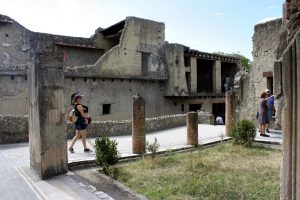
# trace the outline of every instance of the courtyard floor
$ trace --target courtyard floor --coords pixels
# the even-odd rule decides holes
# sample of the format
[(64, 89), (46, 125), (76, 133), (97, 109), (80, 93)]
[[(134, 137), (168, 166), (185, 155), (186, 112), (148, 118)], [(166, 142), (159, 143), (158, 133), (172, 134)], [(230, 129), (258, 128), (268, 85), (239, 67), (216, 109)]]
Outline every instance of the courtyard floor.
[[(29, 153), (29, 143), (20, 143), (18, 144), (12, 144), (0, 145), (0, 189), (1, 199), (11, 199), (16, 200), (21, 199), (23, 200), (28, 199), (32, 200), (37, 199), (125, 199), (117, 195), (114, 191), (103, 192), (101, 188), (97, 188), (85, 182), (71, 172), (45, 180), (39, 180), (30, 168)], [(146, 140), (152, 143), (156, 137), (161, 151), (186, 148), (191, 147), (186, 144), (186, 126), (151, 133), (147, 133)], [(225, 131), (225, 126), (217, 126), (198, 124), (199, 144), (208, 144), (216, 142), (227, 138), (224, 137)], [(69, 164), (90, 160), (94, 160), (95, 156), (93, 150), (93, 145), (96, 138), (88, 138), (88, 147), (93, 151), (89, 153), (84, 153), (82, 145), (80, 140), (75, 144), (74, 149), (75, 153), (72, 154), (68, 152)], [(118, 148), (122, 158), (134, 157), (136, 155), (132, 153), (132, 143), (131, 136), (115, 136), (110, 139), (115, 139), (118, 143)], [(276, 130), (272, 130), (269, 138), (262, 137), (257, 134), (256, 141), (262, 141), (279, 144), (282, 144), (281, 132)], [(68, 145), (70, 145), (71, 140), (68, 140)]]

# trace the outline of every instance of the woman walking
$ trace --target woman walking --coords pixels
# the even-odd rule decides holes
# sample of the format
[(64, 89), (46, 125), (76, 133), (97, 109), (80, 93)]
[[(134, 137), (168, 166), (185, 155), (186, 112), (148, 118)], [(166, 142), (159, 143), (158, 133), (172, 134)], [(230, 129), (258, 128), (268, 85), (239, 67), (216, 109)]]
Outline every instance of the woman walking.
[(261, 99), (259, 105), (259, 114), (258, 118), (260, 125), (260, 132), (261, 130), (260, 136), (267, 137), (269, 137), (269, 135), (265, 134), (266, 126), (269, 122), (268, 114), (268, 110), (269, 106), (267, 100), (268, 94), (265, 92), (261, 94)]
[(88, 114), (88, 107), (83, 105), (82, 104), (82, 99), (83, 95), (77, 94), (76, 94), (73, 99), (75, 112), (75, 115), (78, 117), (75, 123), (75, 135), (73, 139), (72, 140), (70, 148), (69, 146), (69, 150), (71, 153), (75, 153), (74, 152), (73, 146), (80, 136), (82, 137), (82, 143), (84, 148), (84, 152), (87, 152), (91, 150), (86, 146), (86, 129), (91, 120), (90, 116)]

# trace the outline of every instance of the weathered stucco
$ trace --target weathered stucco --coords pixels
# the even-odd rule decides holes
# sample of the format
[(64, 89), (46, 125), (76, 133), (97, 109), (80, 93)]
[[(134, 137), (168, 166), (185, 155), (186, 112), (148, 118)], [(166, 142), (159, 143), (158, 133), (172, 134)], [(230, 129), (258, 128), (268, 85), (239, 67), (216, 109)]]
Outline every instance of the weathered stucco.
[[(232, 57), (200, 52), (179, 44), (170, 44), (165, 41), (165, 23), (134, 17), (129, 17), (107, 28), (98, 28), (90, 38), (71, 37), (31, 32), (7, 16), (0, 15), (0, 35), (5, 43), (0, 48), (0, 55), (8, 52), (12, 55), (9, 63), (3, 61), (0, 65), (0, 81), (1, 85), (0, 96), (0, 113), (4, 115), (15, 114), (23, 115), (28, 114), (28, 99), (27, 78), (31, 65), (31, 58), (38, 51), (58, 51), (63, 53), (64, 79), (64, 103), (66, 111), (70, 109), (70, 94), (76, 91), (85, 94), (84, 101), (90, 109), (90, 114), (94, 120), (123, 120), (131, 118), (131, 98), (133, 94), (140, 94), (146, 99), (146, 117), (152, 117), (164, 115), (185, 113), (192, 110), (203, 108), (209, 112), (214, 112), (213, 103), (225, 104), (225, 100), (221, 82), (228, 73), (232, 76), (239, 67), (239, 60)], [(208, 68), (214, 68), (210, 78), (214, 85), (214, 90), (209, 94), (198, 93), (196, 88), (204, 84), (198, 79), (201, 74), (197, 73), (199, 66), (199, 59), (213, 63), (219, 63)], [(193, 69), (184, 62), (187, 57), (195, 61)], [(110, 105), (110, 113), (103, 113), (103, 105)], [(195, 91), (188, 91), (188, 85), (191, 85), (192, 80)], [(187, 70), (193, 75), (193, 80), (188, 79)], [(224, 61), (232, 64), (222, 66)]]
[(167, 44), (165, 48), (166, 56), (166, 62), (168, 66), (168, 77), (167, 85), (165, 88), (165, 92), (166, 96), (186, 96), (188, 95), (188, 91), (187, 86), (185, 75), (184, 56), (184, 46), (179, 44)]
[(163, 45), (164, 41), (164, 24), (148, 20), (132, 17), (127, 17), (125, 21), (125, 26), (121, 36), (119, 45), (115, 46), (99, 59), (95, 65), (99, 70), (100, 74), (105, 74), (113, 76), (123, 75), (136, 76), (142, 76), (141, 65), (141, 54), (142, 52), (150, 54), (150, 65), (147, 72), (151, 74), (152, 73), (157, 75), (164, 76), (165, 66), (160, 57), (158, 52), (159, 48)]
[[(237, 103), (236, 112), (237, 120), (244, 119), (248, 119), (257, 122), (256, 118), (256, 114), (258, 107), (260, 95), (268, 88), (274, 93), (271, 88), (274, 88), (274, 63), (276, 60), (277, 48), (279, 44), (280, 40), (280, 33), (282, 29), (282, 19), (281, 18), (258, 24), (254, 27), (253, 44), (253, 59), (252, 66), (249, 73), (245, 72), (241, 72), (236, 75), (235, 80), (236, 102)], [(272, 128), (280, 128), (281, 126), (279, 119), (281, 115), (281, 110), (279, 102), (282, 101), (278, 99), (275, 101), (276, 115), (277, 121), (272, 120)], [(268, 78), (273, 80), (273, 83), (269, 82), (268, 84)]]
[(252, 81), (254, 85), (255, 89), (255, 97), (259, 97), (263, 91), (267, 88), (267, 81), (266, 77), (263, 77), (263, 72), (273, 72), (273, 67), (276, 60), (276, 50), (279, 44), (279, 39), (280, 31), (282, 27), (282, 19), (281, 18), (259, 24), (254, 27), (253, 44), (253, 59), (252, 66), (250, 72), (252, 75)]
[[(73, 78), (65, 78), (65, 96), (70, 97), (73, 91), (80, 91), (84, 95), (83, 100), (85, 104), (89, 106), (89, 112), (94, 120), (123, 120), (131, 118), (131, 109), (132, 111), (131, 99), (134, 94), (141, 94), (146, 102), (146, 117), (153, 117), (161, 115), (166, 115), (176, 113), (181, 113), (180, 106), (174, 106), (172, 101), (169, 101), (164, 98), (163, 83), (155, 80), (134, 80), (126, 79), (104, 78)], [(111, 104), (111, 114), (107, 115), (103, 115), (103, 104)], [(65, 104), (66, 108), (71, 109), (70, 102), (70, 98), (65, 98)]]

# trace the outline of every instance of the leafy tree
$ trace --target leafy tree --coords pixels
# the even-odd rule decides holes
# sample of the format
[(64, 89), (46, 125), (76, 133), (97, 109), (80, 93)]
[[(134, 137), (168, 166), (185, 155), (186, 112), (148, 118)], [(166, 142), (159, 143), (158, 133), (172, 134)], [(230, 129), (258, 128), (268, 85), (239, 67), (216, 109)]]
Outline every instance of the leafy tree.
[(222, 55), (235, 57), (241, 60), (241, 64), (244, 70), (249, 71), (251, 67), (252, 63), (253, 62), (249, 61), (251, 60), (241, 54), (239, 53), (241, 52), (232, 53), (216, 52), (213, 53), (216, 54)]

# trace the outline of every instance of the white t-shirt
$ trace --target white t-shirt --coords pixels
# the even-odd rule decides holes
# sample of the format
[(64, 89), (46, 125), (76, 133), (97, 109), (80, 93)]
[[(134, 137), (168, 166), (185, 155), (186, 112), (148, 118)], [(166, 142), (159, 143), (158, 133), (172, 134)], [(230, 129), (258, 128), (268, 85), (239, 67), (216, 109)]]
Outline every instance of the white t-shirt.
[(223, 124), (223, 120), (222, 117), (218, 116), (216, 119), (216, 123), (219, 124)]

